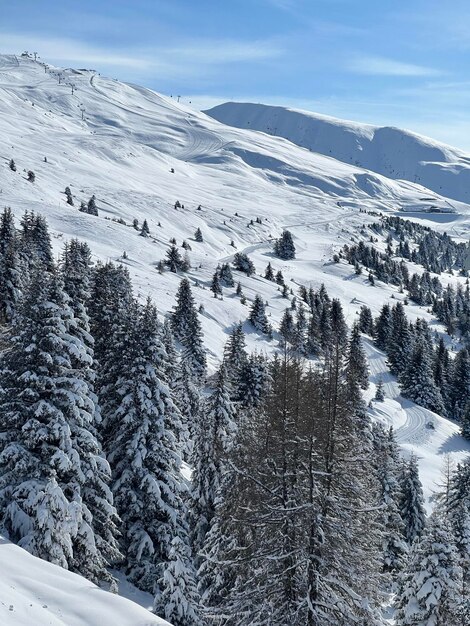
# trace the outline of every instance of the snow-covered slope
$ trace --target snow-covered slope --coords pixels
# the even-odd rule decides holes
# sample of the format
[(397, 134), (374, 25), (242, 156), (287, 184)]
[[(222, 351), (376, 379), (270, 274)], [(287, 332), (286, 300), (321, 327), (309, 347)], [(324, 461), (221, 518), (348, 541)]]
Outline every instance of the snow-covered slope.
[[(180, 277), (167, 271), (162, 276), (155, 270), (158, 260), (164, 258), (170, 238), (191, 243), (189, 276), (197, 303), (205, 306), (201, 318), (211, 369), (218, 363), (229, 330), (236, 321), (247, 319), (248, 307), (240, 302), (233, 289), (224, 289), (224, 299), (215, 299), (208, 288), (217, 263), (230, 259), (237, 250), (249, 253), (258, 271), (252, 278), (237, 274), (249, 303), (257, 293), (269, 303), (268, 312), (276, 329), (287, 303), (275, 284), (261, 277), (269, 260), (295, 290), (300, 283), (317, 288), (324, 282), (330, 295), (341, 299), (348, 323), (353, 323), (362, 304), (368, 304), (376, 316), (384, 302), (405, 298), (395, 287), (378, 283), (374, 287), (345, 263), (334, 264), (331, 258), (346, 243), (359, 240), (361, 225), (378, 219), (359, 210), (401, 212), (465, 240), (470, 232), (470, 205), (454, 200), (462, 191), (463, 174), (448, 176), (445, 196), (408, 180), (394, 180), (393, 172), (377, 173), (387, 159), (427, 170), (430, 161), (440, 164), (429, 186), (457, 160), (463, 172), (466, 157), (456, 150), (398, 131), (379, 133), (379, 129), (329, 120), (320, 121), (323, 150), (309, 151), (292, 143), (301, 139), (293, 135), (286, 138), (250, 130), (250, 109), (238, 104), (239, 112), (228, 122), (245, 128), (229, 126), (147, 89), (104, 78), (92, 70), (62, 70), (41, 65), (31, 59), (0, 55), (0, 205), (10, 206), (18, 217), (27, 209), (44, 213), (50, 224), (57, 254), (66, 239), (75, 236), (87, 241), (96, 259), (120, 261), (127, 266), (140, 297), (152, 296), (163, 314), (171, 310)], [(373, 415), (397, 426), (401, 445), (416, 452), (421, 459), (426, 495), (431, 495), (446, 451), (458, 461), (469, 447), (457, 434), (457, 426), (439, 417), (435, 433), (424, 431), (422, 411), (399, 398), (396, 387), (390, 387), (388, 400)], [(282, 261), (273, 257), (271, 240), (286, 226), (293, 234), (298, 255), (294, 261)], [(370, 154), (375, 134), (381, 136), (381, 157), (366, 164), (369, 169), (350, 163), (350, 150)], [(269, 352), (276, 346), (245, 324), (249, 349)], [(411, 321), (423, 316), (439, 334), (445, 332), (426, 309), (409, 303), (405, 307)], [(77, 211), (81, 200), (86, 201), (96, 193), (99, 218)], [(148, 220), (151, 236), (143, 239), (132, 226), (132, 219)], [(63, 189), (70, 185), (76, 207), (67, 206)], [(200, 226), (205, 241), (194, 242), (194, 231)], [(26, 172), (31, 169), (37, 174), (35, 183), (27, 182)], [(432, 206), (454, 213), (425, 213)], [(464, 280), (447, 275), (440, 278), (444, 283)], [(17, 173), (8, 168), (9, 159), (16, 159)], [(174, 209), (176, 199), (185, 207)], [(398, 150), (401, 144), (415, 147)], [(371, 353), (371, 364), (379, 363)]]
[(0, 625), (5, 626), (170, 626), (167, 622), (150, 613), (147, 609), (120, 596), (103, 591), (82, 577), (32, 556), (25, 551), (0, 537)]
[(210, 109), (207, 114), (223, 123), (239, 128), (251, 129), (286, 138), (293, 143), (314, 152), (335, 158), (343, 162), (365, 168), (393, 179), (401, 179), (419, 183), (433, 191), (453, 199), (469, 203), (470, 197), (470, 155), (446, 145), (411, 132), (392, 127), (380, 127), (347, 121), (295, 109), (259, 104), (229, 102)]

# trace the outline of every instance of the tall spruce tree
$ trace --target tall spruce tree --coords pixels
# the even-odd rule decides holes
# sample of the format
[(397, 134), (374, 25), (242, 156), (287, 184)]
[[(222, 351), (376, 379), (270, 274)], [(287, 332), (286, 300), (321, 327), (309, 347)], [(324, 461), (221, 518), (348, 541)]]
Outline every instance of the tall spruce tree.
[(193, 376), (197, 382), (201, 382), (204, 378), (206, 370), (206, 357), (203, 342), (201, 326), (196, 308), (189, 281), (185, 278), (181, 280), (177, 295), (177, 303), (171, 318), (171, 324), (175, 338), (180, 342), (183, 348), (182, 359), (187, 361)]
[(460, 616), (461, 608), (461, 583), (462, 573), (458, 563), (457, 552), (453, 544), (451, 530), (443, 518), (435, 514), (431, 518), (421, 539), (412, 546), (409, 562), (403, 573), (401, 580), (396, 602), (397, 609), (395, 623), (399, 626), (459, 626), (463, 623)]
[[(0, 401), (1, 429), (3, 433), (3, 445), (0, 457), (0, 492), (3, 505), (2, 521), (11, 538), (35, 555), (81, 573), (95, 581), (112, 580), (106, 570), (107, 558), (118, 555), (113, 535), (117, 520), (107, 484), (106, 465), (94, 433), (94, 398), (85, 372), (89, 363), (88, 352), (74, 332), (76, 322), (55, 272), (44, 273), (38, 271), (34, 277), (16, 322), (11, 338), (11, 348), (2, 358), (2, 385)], [(98, 541), (94, 531), (92, 511), (100, 511), (107, 516), (108, 534)], [(100, 498), (108, 499), (105, 504), (97, 503)]]
[(18, 249), (19, 247), (18, 235), (15, 228), (13, 215), (10, 208), (5, 208), (0, 218), (0, 323), (9, 323), (12, 319), (15, 312), (22, 293), (22, 285), (25, 281), (26, 277), (23, 273)]

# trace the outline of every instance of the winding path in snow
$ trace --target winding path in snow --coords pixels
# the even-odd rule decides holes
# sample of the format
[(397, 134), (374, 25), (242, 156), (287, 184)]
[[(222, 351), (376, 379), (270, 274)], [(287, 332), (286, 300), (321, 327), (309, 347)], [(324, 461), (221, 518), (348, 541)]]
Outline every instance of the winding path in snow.
[[(389, 371), (385, 355), (368, 339), (364, 339), (364, 347), (369, 361), (371, 388), (368, 395), (373, 397), (376, 384), (382, 378), (386, 399), (384, 403), (372, 401), (371, 417), (387, 426), (393, 426), (397, 442), (407, 453), (416, 455), (419, 461), (420, 473), (428, 508), (430, 507), (433, 494), (438, 490), (441, 482), (440, 472), (444, 464), (447, 454), (453, 463), (459, 463), (470, 454), (470, 442), (461, 437), (459, 427), (456, 423), (418, 405), (400, 395), (400, 389), (395, 377)], [(436, 457), (441, 457), (437, 464)], [(428, 427), (431, 422), (434, 428)]]

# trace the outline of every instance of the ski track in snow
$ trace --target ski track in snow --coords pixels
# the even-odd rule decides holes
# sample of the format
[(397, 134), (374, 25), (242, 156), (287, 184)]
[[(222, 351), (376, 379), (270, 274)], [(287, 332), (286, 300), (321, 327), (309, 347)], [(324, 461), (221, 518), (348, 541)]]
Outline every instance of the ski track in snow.
[[(364, 344), (369, 361), (371, 386), (367, 396), (373, 397), (379, 378), (383, 380), (386, 400), (382, 403), (373, 400), (373, 407), (370, 412), (372, 417), (387, 426), (393, 426), (397, 441), (407, 454), (417, 455), (428, 511), (432, 506), (432, 496), (441, 483), (441, 474), (447, 454), (454, 464), (462, 461), (470, 452), (470, 442), (465, 440), (460, 436), (457, 424), (430, 411), (401, 396), (400, 389), (395, 377), (389, 371), (385, 355), (368, 339), (364, 339)], [(428, 427), (431, 423), (433, 428)]]

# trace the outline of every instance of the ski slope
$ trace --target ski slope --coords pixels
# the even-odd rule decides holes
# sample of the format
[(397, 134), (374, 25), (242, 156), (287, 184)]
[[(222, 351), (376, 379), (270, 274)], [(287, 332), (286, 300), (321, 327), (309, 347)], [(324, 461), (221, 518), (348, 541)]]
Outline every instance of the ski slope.
[(393, 426), (397, 442), (409, 454), (415, 455), (418, 459), (427, 510), (431, 511), (433, 504), (433, 495), (442, 488), (443, 482), (442, 472), (447, 458), (455, 465), (463, 460), (470, 452), (470, 442), (460, 437), (458, 425), (428, 410), (401, 396), (399, 386), (394, 376), (390, 374), (386, 362), (386, 356), (367, 339), (364, 342), (369, 363), (371, 386), (367, 393), (369, 398), (374, 398), (377, 382), (382, 378), (386, 398), (384, 402), (372, 401), (371, 417), (387, 427)]
[[(301, 284), (317, 289), (324, 282), (331, 297), (340, 298), (348, 324), (352, 324), (365, 303), (376, 316), (383, 304), (405, 298), (395, 287), (377, 282), (374, 286), (345, 262), (333, 263), (332, 258), (345, 244), (361, 240), (361, 227), (378, 219), (360, 210), (404, 215), (465, 240), (470, 234), (470, 199), (464, 183), (468, 157), (456, 150), (396, 129), (388, 134), (377, 129), (308, 114), (321, 131), (311, 146), (290, 131), (306, 120), (293, 122), (284, 108), (278, 115), (287, 119), (285, 137), (267, 127), (252, 131), (259, 109), (241, 105), (224, 105), (209, 116), (147, 89), (106, 78), (89, 69), (60, 69), (13, 55), (0, 55), (0, 206), (10, 206), (19, 220), (26, 209), (41, 212), (49, 221), (55, 254), (59, 254), (65, 241), (76, 236), (90, 245), (94, 260), (117, 261), (128, 267), (138, 298), (153, 297), (162, 316), (171, 311), (181, 277), (169, 272), (158, 274), (157, 262), (164, 257), (171, 238), (191, 244), (189, 275), (196, 303), (204, 307), (201, 316), (210, 372), (218, 365), (229, 331), (238, 320), (244, 322), (248, 349), (269, 354), (276, 349), (278, 337), (269, 342), (246, 323), (251, 301), (257, 293), (268, 303), (267, 312), (275, 329), (290, 302), (282, 297), (277, 285), (262, 278), (268, 261), (279, 271), (295, 292)], [(48, 604), (45, 620), (33, 624), (108, 624), (140, 626), (140, 607), (131, 619), (131, 608), (101, 591), (73, 575), (44, 563), (45, 570), (19, 549), (6, 543), (0, 545), (0, 601), (18, 607), (0, 616), (0, 623), (27, 625), (28, 605)], [(380, 374), (385, 381), (387, 401), (373, 404), (372, 417), (394, 427), (403, 450), (418, 455), (428, 507), (446, 454), (457, 463), (470, 451), (470, 446), (458, 434), (458, 426), (400, 397), (396, 381), (389, 375), (383, 355), (367, 343), (372, 383), (369, 399)], [(241, 251), (249, 253), (257, 271), (251, 278), (235, 272), (248, 302), (243, 306), (233, 290), (224, 288), (223, 299), (215, 299), (209, 288), (216, 266)], [(101, 617), (60, 618), (61, 603), (54, 605), (52, 588), (60, 575), (66, 583), (60, 589), (77, 584), (77, 613), (93, 606)], [(295, 261), (282, 261), (272, 255), (272, 241), (285, 227), (292, 231), (297, 252)], [(410, 303), (404, 306), (410, 321), (422, 317), (450, 343), (443, 329), (425, 308)], [(99, 217), (78, 212), (80, 201), (87, 201), (95, 193)], [(143, 238), (132, 226), (132, 219), (148, 220), (151, 237)], [(427, 181), (428, 187), (414, 182), (416, 172), (436, 172)], [(405, 170), (393, 172), (385, 168), (386, 159), (399, 161)], [(443, 274), (442, 283), (465, 283), (463, 278)], [(65, 186), (72, 190), (75, 206), (66, 205)], [(200, 227), (205, 241), (195, 242), (194, 231)], [(26, 174), (31, 169), (37, 174), (35, 183), (28, 182)], [(101, 597), (111, 613), (103, 618)], [(16, 173), (7, 167), (11, 157), (16, 161)], [(148, 625), (160, 623), (146, 611)], [(29, 571), (45, 586), (31, 582)], [(440, 190), (435, 188), (438, 180), (445, 181)], [(410, 271), (423, 271), (410, 263)], [(432, 419), (435, 430), (425, 427)], [(231, 112), (224, 121), (221, 111)], [(429, 213), (430, 206), (443, 212)], [(386, 249), (382, 239), (376, 246)], [(183, 206), (175, 210), (177, 199)]]
[(122, 597), (102, 590), (84, 578), (31, 555), (24, 550), (0, 537), (0, 625), (5, 626), (170, 626), (167, 622), (150, 613), (147, 609)]
[[(418, 183), (438, 194), (465, 202), (470, 201), (470, 157), (462, 151), (414, 133), (393, 127), (380, 127), (348, 121), (295, 109), (260, 104), (229, 102), (208, 110), (207, 114), (221, 122), (239, 128), (246, 128), (285, 138), (295, 144), (311, 151), (335, 158), (343, 162), (361, 167), (396, 180), (401, 179)], [(449, 201), (447, 210), (452, 210), (453, 202)], [(429, 204), (433, 203), (433, 193)]]

